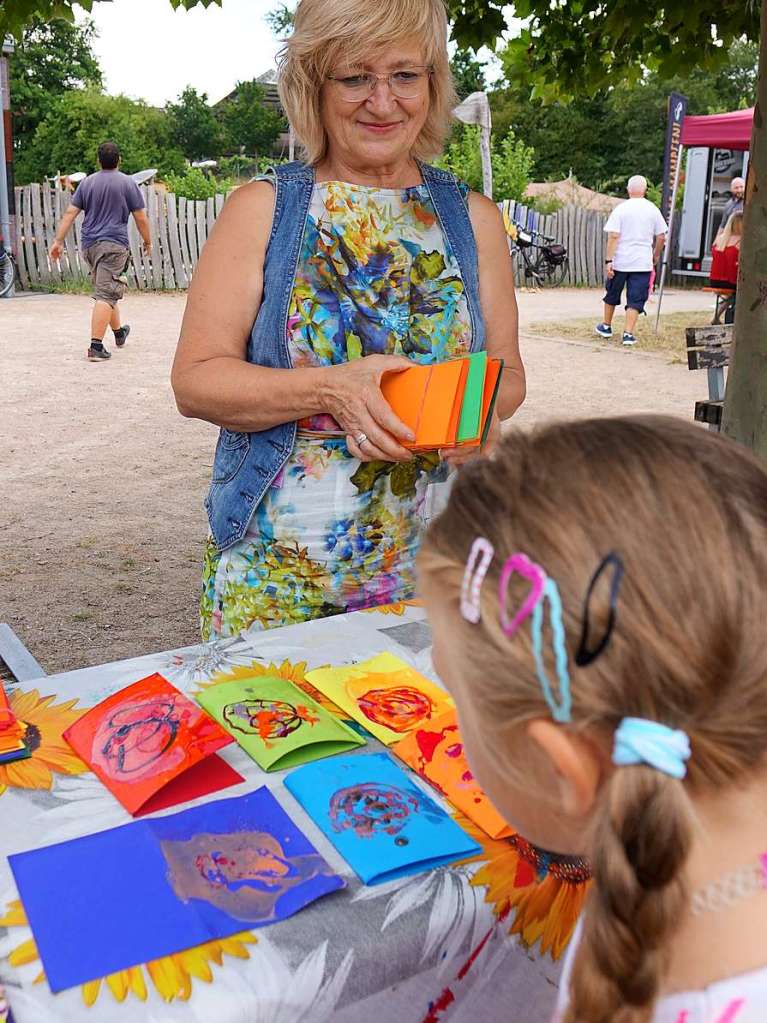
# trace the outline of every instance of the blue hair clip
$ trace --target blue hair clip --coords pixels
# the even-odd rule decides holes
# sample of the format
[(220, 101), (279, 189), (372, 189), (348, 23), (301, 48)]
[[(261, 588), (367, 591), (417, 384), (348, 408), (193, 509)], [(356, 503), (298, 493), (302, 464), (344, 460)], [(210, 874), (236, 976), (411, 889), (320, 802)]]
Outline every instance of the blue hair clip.
[[(533, 651), (537, 673), (543, 694), (550, 708), (554, 720), (561, 723), (569, 722), (571, 718), (571, 695), (565, 632), (562, 614), (562, 604), (557, 585), (553, 579), (546, 577), (541, 598), (535, 605), (532, 616), (532, 633)], [(554, 694), (545, 667), (543, 655), (543, 627), (544, 605), (548, 601), (556, 670), (559, 684), (559, 703)]]
[(615, 734), (613, 761), (617, 766), (628, 766), (645, 764), (677, 779), (683, 779), (687, 774), (686, 762), (691, 756), (689, 737), (684, 731), (670, 728), (657, 722), (640, 718), (628, 717), (623, 719)]

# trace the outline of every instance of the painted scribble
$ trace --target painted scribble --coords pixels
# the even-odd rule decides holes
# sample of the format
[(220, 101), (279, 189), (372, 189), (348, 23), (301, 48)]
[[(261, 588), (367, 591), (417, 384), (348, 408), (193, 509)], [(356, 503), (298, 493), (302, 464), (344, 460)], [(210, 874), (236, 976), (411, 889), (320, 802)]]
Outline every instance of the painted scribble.
[(96, 762), (110, 775), (138, 774), (146, 770), (167, 753), (177, 739), (180, 721), (173, 696), (159, 697), (120, 707), (101, 721), (94, 737), (93, 748)]
[(426, 694), (411, 686), (403, 686), (389, 688), (371, 689), (357, 697), (358, 706), (367, 719), (399, 733), (405, 733), (421, 722), (429, 719), (432, 713), (432, 702)]
[(453, 723), (436, 730), (419, 729), (414, 733), (419, 753), (419, 760), (416, 770), (440, 791), (449, 797), (462, 790), (476, 804), (481, 804), (486, 798), (469, 767), (465, 755), (457, 724)]
[(289, 890), (319, 875), (332, 876), (332, 871), (319, 854), (292, 856), (286, 854), (279, 840), (268, 832), (245, 831), (228, 834), (200, 834), (183, 841), (163, 840), (160, 844), (168, 869), (168, 879), (177, 897), (184, 902), (200, 899), (239, 919), (251, 922), (265, 922), (281, 918), (277, 901)]
[(394, 836), (399, 834), (406, 825), (410, 815), (420, 811), (421, 803), (416, 794), (396, 787), (372, 782), (367, 782), (337, 790), (331, 797), (328, 813), (333, 829), (338, 832), (352, 829), (359, 838), (368, 838), (380, 832)]
[(253, 698), (229, 704), (223, 708), (223, 718), (229, 726), (246, 734), (257, 735), (268, 748), (273, 740), (279, 740), (292, 734), (304, 724), (314, 725), (319, 723), (320, 718), (304, 705), (295, 705), (286, 701), (274, 700), (263, 698)]

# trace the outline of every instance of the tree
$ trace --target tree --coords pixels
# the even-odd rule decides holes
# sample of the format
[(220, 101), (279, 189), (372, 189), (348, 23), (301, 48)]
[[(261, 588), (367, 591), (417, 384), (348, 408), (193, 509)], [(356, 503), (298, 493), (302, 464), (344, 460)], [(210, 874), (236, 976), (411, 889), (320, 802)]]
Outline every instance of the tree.
[(185, 163), (183, 153), (171, 145), (165, 112), (124, 96), (108, 96), (94, 90), (70, 92), (61, 95), (37, 129), (30, 145), (21, 153), (16, 167), (20, 183), (39, 180), (58, 172), (89, 171), (97, 169), (97, 150), (100, 143), (108, 139), (117, 142), (123, 154), (122, 168), (127, 174), (155, 166), (162, 172), (183, 170)]
[(190, 161), (217, 158), (222, 152), (223, 144), (221, 127), (214, 111), (208, 104), (208, 98), (205, 93), (199, 94), (193, 86), (187, 86), (180, 95), (177, 103), (167, 103), (166, 110), (169, 121), (169, 133), (172, 140)]
[(450, 62), (457, 93), (461, 101), (474, 92), (487, 90), (484, 69), (487, 63), (479, 61), (468, 49), (458, 49), (454, 54)]
[(13, 121), (14, 149), (19, 152), (29, 144), (37, 128), (52, 108), (58, 97), (64, 93), (89, 87), (102, 87), (102, 77), (100, 68), (92, 47), (96, 32), (91, 20), (76, 25), (60, 20), (45, 23), (36, 17), (24, 30), (21, 39), (9, 64), (11, 107)]
[[(509, 198), (520, 201), (530, 180), (534, 157), (533, 150), (516, 139), (513, 132), (509, 131), (502, 139), (497, 133), (492, 136), (491, 160), (493, 171), (493, 196), (498, 200)], [(455, 129), (447, 146), (444, 155), (437, 160), (437, 165), (449, 170), (480, 194), (483, 190), (483, 180), (479, 138), (479, 126), (461, 125)]]
[(228, 153), (238, 153), (241, 149), (250, 154), (267, 153), (285, 126), (284, 119), (274, 110), (264, 104), (264, 90), (256, 81), (238, 82), (231, 97), (219, 103), (220, 114), (224, 131), (225, 147)]

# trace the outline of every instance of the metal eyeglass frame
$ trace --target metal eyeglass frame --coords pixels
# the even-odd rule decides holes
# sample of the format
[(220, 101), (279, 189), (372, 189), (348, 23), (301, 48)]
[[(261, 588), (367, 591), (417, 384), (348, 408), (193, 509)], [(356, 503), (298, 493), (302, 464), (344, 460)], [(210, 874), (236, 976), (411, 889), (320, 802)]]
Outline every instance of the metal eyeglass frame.
[[(353, 98), (341, 94), (341, 98), (349, 102), (360, 102), (373, 94), (379, 81), (386, 81), (389, 89), (393, 96), (406, 99), (417, 98), (414, 96), (403, 96), (398, 94), (393, 85), (392, 80), (394, 75), (409, 71), (425, 72), (427, 81), (434, 72), (434, 67), (421, 65), (413, 65), (406, 68), (401, 68), (387, 74), (381, 75), (370, 72), (352, 76), (339, 76), (328, 74), (327, 79), (338, 83), (342, 86), (346, 77), (358, 77), (367, 79), (368, 89), (367, 95)], [(421, 78), (420, 74), (418, 81), (420, 86)]]

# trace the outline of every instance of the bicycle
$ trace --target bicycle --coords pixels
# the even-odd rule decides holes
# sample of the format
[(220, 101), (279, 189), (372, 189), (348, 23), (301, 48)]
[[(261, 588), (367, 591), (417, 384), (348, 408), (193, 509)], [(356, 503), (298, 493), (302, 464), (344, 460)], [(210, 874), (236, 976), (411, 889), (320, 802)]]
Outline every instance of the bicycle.
[(18, 273), (15, 261), (10, 251), (6, 250), (0, 239), (0, 299), (9, 295), (18, 279)]
[(510, 249), (512, 256), (516, 253), (521, 256), (525, 281), (531, 280), (537, 285), (555, 287), (562, 283), (570, 266), (566, 247), (556, 242), (555, 238), (547, 236), (539, 232), (525, 228), (508, 216), (504, 210), (504, 223), (510, 242)]

